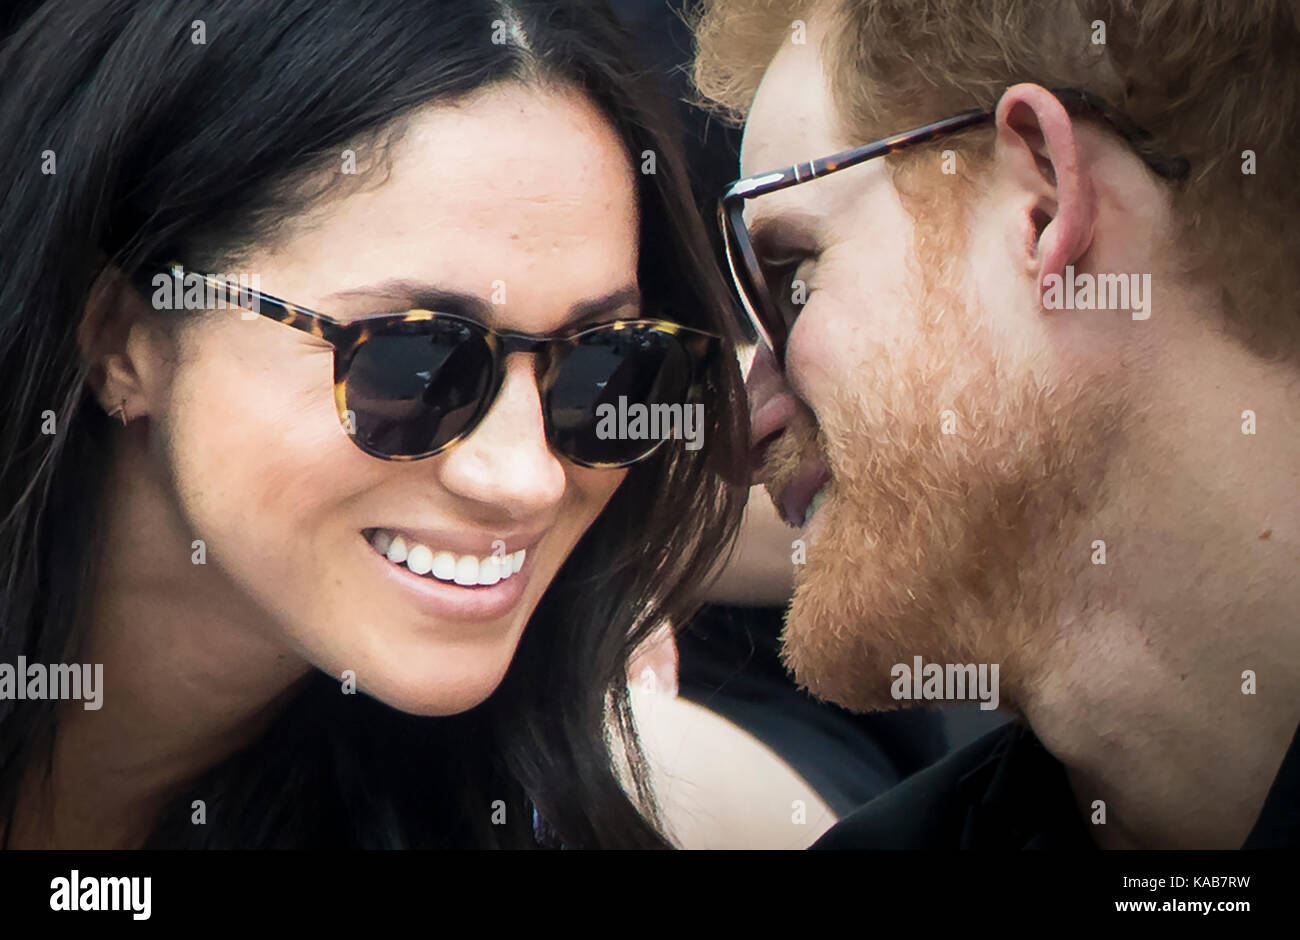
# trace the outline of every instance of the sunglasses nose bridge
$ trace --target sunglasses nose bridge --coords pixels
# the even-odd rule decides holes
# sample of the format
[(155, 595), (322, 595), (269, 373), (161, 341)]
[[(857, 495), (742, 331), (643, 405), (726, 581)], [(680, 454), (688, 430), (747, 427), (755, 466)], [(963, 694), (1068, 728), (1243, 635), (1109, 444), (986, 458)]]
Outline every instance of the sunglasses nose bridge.
[(539, 337), (515, 332), (499, 331), (494, 333), (489, 332), (488, 339), (494, 357), (495, 381), (489, 395), (489, 402), (495, 402), (504, 384), (506, 375), (506, 365), (511, 355), (520, 353), (534, 356), (532, 369), (539, 397), (544, 405), (545, 394), (556, 368), (559, 358), (554, 352), (563, 342), (547, 337)]
[[(499, 365), (484, 397), (486, 401), (478, 418), (447, 451), (449, 455), (445, 471), (452, 474), (453, 487), (478, 494), (475, 498), (518, 507), (520, 512), (534, 512), (536, 506), (551, 504), (560, 498), (556, 487), (562, 488), (563, 473), (559, 472), (546, 413), (545, 393), (533, 367), (533, 389), (516, 387), (518, 382), (529, 383), (521, 362), (513, 370), (505, 365), (508, 355), (504, 346), (498, 347)], [(531, 352), (544, 354), (543, 350), (514, 347), (509, 352)]]
[(563, 340), (536, 337), (519, 334), (502, 335), (502, 362), (511, 353), (525, 353), (533, 355), (532, 370), (543, 427), (543, 436), (552, 450), (558, 452), (556, 432), (550, 413), (549, 394), (556, 381), (563, 357), (561, 351), (566, 345)]
[(491, 397), (494, 401), (504, 382), (505, 365), (510, 355), (518, 353), (530, 354), (534, 356), (532, 369), (540, 398), (544, 400), (547, 380), (552, 370), (553, 357), (551, 350), (554, 344), (552, 340), (514, 332), (497, 332), (495, 336), (494, 350), (497, 381)]

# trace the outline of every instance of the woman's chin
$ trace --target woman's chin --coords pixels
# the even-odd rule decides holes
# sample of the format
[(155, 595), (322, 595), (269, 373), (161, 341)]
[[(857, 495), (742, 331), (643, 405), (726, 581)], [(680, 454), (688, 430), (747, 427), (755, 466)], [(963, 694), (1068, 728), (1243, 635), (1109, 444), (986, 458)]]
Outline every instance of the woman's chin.
[(435, 669), (423, 670), (401, 669), (375, 676), (370, 682), (357, 681), (358, 689), (391, 707), (408, 714), (431, 717), (456, 715), (470, 710), (485, 702), (495, 691), (503, 679), (510, 662), (510, 656), (475, 662), (464, 662), (452, 669), (449, 661), (465, 657), (450, 657)]

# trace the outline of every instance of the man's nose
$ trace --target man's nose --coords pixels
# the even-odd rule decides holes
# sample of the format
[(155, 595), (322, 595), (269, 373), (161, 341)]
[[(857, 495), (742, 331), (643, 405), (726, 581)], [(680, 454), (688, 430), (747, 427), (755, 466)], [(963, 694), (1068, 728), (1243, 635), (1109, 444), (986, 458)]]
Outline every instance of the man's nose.
[(746, 380), (746, 388), (749, 400), (751, 441), (750, 463), (751, 473), (757, 471), (767, 448), (781, 433), (797, 411), (799, 402), (791, 392), (772, 352), (764, 346), (758, 350)]

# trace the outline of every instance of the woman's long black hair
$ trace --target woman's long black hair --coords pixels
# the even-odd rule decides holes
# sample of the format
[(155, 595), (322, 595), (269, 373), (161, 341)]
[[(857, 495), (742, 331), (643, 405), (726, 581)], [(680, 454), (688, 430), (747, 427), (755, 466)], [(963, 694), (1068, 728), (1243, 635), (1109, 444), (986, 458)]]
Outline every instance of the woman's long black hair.
[[(177, 258), (192, 270), (233, 270), (233, 260), (315, 199), (334, 195), (308, 185), (346, 149), (379, 154), (413, 109), (506, 81), (565, 83), (583, 89), (616, 129), (638, 170), (652, 151), (655, 171), (638, 173), (641, 218), (640, 279), (649, 306), (676, 320), (730, 335), (730, 297), (712, 261), (680, 158), (651, 81), (632, 70), (628, 39), (600, 4), (546, 0), (46, 0), (0, 41), (0, 523), (0, 662), (78, 662), (88, 585), (94, 572), (113, 424), (89, 395), (75, 337), (91, 286), (110, 265), (130, 277), (147, 258)], [(558, 574), (530, 622), (503, 683), (485, 704), (455, 717), (408, 716), (364, 696), (341, 696), (337, 679), (316, 672), (255, 743), (186, 786), (158, 822), (149, 844), (161, 846), (270, 847), (532, 846), (534, 804), (565, 846), (655, 847), (664, 845), (637, 757), (623, 673), (629, 653), (662, 619), (684, 624), (705, 573), (730, 546), (745, 495), (736, 470), (743, 453), (743, 391), (733, 357), (723, 356), (709, 374), (704, 448), (663, 447), (655, 458), (636, 466)], [(0, 700), (0, 826), (7, 830), (28, 767), (47, 766), (57, 728), (54, 702)], [(621, 787), (607, 730), (611, 716), (631, 748), (635, 800)], [(512, 21), (528, 42), (493, 42)], [(207, 824), (191, 824), (194, 800), (204, 801)]]

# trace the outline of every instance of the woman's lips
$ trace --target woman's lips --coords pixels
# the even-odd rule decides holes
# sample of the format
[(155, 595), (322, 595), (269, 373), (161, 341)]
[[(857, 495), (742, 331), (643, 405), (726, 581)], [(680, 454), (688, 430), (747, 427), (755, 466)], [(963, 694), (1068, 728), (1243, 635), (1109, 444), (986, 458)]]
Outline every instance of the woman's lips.
[(531, 551), (524, 560), (521, 569), (492, 585), (465, 586), (414, 573), (404, 564), (396, 564), (377, 552), (364, 533), (359, 533), (359, 547), (386, 580), (411, 602), (422, 615), (433, 619), (482, 623), (498, 619), (508, 613), (519, 604), (526, 590), (533, 566), (533, 556)]
[(456, 553), (445, 548), (430, 548), (426, 543), (418, 541), (410, 531), (381, 528), (362, 530), (375, 551), (397, 565), (405, 564), (412, 573), (421, 576), (431, 576), (442, 581), (452, 581), (461, 586), (490, 586), (510, 577), (523, 566), (527, 552), (526, 547), (507, 553), (505, 539), (494, 540), (495, 551), (485, 556)]
[(803, 459), (794, 477), (781, 492), (778, 503), (781, 516), (788, 525), (798, 528), (805, 525), (809, 506), (817, 493), (831, 478), (830, 471), (818, 456), (810, 455)]

